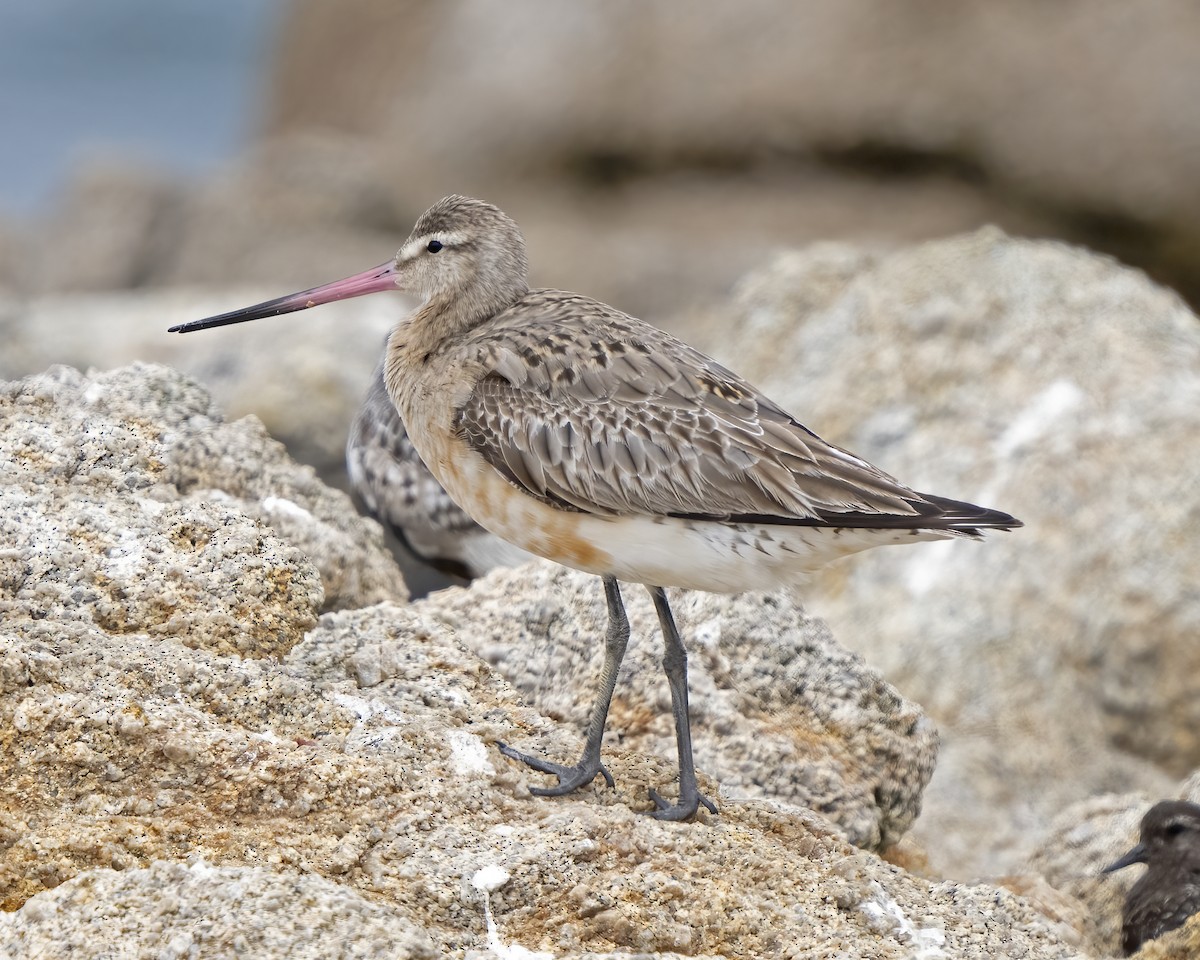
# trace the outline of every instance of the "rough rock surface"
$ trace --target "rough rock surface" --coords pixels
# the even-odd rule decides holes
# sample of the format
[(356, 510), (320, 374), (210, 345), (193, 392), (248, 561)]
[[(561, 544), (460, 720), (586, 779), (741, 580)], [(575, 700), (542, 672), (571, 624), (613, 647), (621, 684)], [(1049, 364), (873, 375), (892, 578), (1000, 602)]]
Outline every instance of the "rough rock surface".
[(941, 756), (915, 833), (936, 868), (965, 876), (1012, 871), (1053, 816), (1071, 802), (1102, 792), (1166, 793), (1173, 779), (1200, 763), (1200, 592), (1200, 550), (1190, 532), (1200, 528), (1195, 438), (1200, 435), (1200, 323), (1175, 295), (1109, 259), (1054, 243), (1016, 240), (991, 229), (886, 254), (829, 244), (782, 256), (741, 285), (736, 315), (712, 319), (703, 340), (729, 366), (753, 380), (815, 432), (866, 457), (913, 487), (1008, 510), (1025, 522), (1025, 528), (978, 543), (958, 542), (876, 550), (825, 569), (803, 593), (810, 610), (828, 620), (836, 636), (931, 713), (942, 735)]
[[(185, 336), (166, 333), (170, 325), (239, 307), (285, 293), (292, 288), (255, 287), (203, 293), (185, 289), (54, 295), (29, 300), (0, 296), (0, 337), (7, 347), (0, 354), (0, 381), (38, 374), (53, 364), (108, 369), (144, 360), (165, 364), (201, 381), (230, 420), (252, 414), (265, 423), (272, 437), (284, 442), (293, 456), (327, 475), (342, 468), (346, 435), (353, 415), (364, 398), (388, 331), (411, 304), (405, 297), (375, 297), (331, 306), (320, 314), (286, 317)], [(304, 287), (334, 277), (313, 273)], [(373, 263), (386, 258), (388, 246), (375, 251)]]
[[(129, 869), (197, 855), (214, 864), (314, 873), (392, 905), (449, 954), (483, 946), (485, 926), (474, 876), (483, 867), (499, 866), (511, 877), (491, 898), (503, 939), (555, 953), (613, 949), (770, 957), (837, 943), (851, 954), (909, 958), (919, 946), (939, 946), (948, 957), (988, 956), (1003, 941), (1016, 957), (1074, 957), (1048, 935), (1049, 924), (1018, 898), (994, 888), (924, 882), (849, 846), (808, 813), (759, 801), (725, 802), (720, 816), (695, 825), (661, 824), (634, 811), (649, 806), (639, 785), (670, 776), (670, 764), (618, 750), (609, 757), (619, 788), (556, 801), (532, 798), (522, 789), (526, 774), (494, 752), (494, 740), (553, 739), (561, 725), (525, 710), (513, 691), (444, 627), (410, 609), (386, 605), (328, 615), (282, 662), (252, 660), (189, 649), (173, 639), (130, 633), (117, 637), (56, 620), (5, 622), (0, 673), (0, 791), (6, 811), (0, 883), (8, 909), (90, 868)], [(7, 937), (34, 936), (46, 913), (36, 903), (7, 919)], [(187, 914), (207, 915), (198, 903), (163, 935), (188, 935)], [(115, 903), (76, 922), (123, 909)]]
[[(3, 579), (4, 615), (0, 625), (0, 891), (0, 947), (80, 946), (71, 956), (120, 956), (122, 930), (148, 955), (184, 956), (203, 945), (282, 958), (305, 933), (304, 903), (319, 901), (308, 948), (320, 956), (352, 956), (348, 943), (399, 956), (498, 954), (524, 947), (556, 956), (622, 953), (772, 957), (805, 956), (1080, 957), (1030, 904), (997, 887), (925, 881), (852, 846), (809, 812), (764, 800), (724, 801), (720, 816), (674, 825), (647, 818), (644, 785), (669, 780), (674, 764), (615, 746), (608, 756), (618, 787), (552, 801), (528, 796), (526, 772), (495, 752), (495, 740), (575, 747), (579, 739), (561, 722), (539, 716), (431, 610), (386, 604), (325, 614), (306, 635), (320, 592), (316, 572), (276, 535), (241, 511), (251, 498), (186, 498), (169, 478), (185, 475), (170, 446), (206, 418), (207, 454), (232, 486), (249, 455), (241, 435), (225, 433), (192, 383), (155, 367), (84, 378), (68, 371), (5, 388), (5, 401), (35, 416), (5, 417), (4, 443), (17, 439), (18, 491), (71, 485), (59, 448), (80, 451), (77, 490), (57, 496), (68, 541), (41, 512), (5, 510), (25, 553), (50, 560), (19, 581)], [(143, 500), (230, 532), (157, 544), (150, 529), (139, 554), (96, 521), (86, 530), (68, 506), (85, 505), (105, 523), (144, 510)], [(184, 610), (212, 605), (216, 615), (166, 628), (156, 605), (129, 598), (136, 579), (150, 583), (202, 583), (207, 595)], [(245, 583), (254, 595), (254, 620), (273, 625), (269, 643), (239, 644), (255, 627), (221, 608)], [(121, 586), (121, 621), (97, 616), (100, 557)], [(232, 917), (300, 913), (250, 927), (238, 941)], [(65, 446), (55, 430), (62, 422), (78, 424)], [(59, 584), (79, 569), (77, 589)], [(293, 584), (272, 592), (255, 584)]]
[[(672, 590), (671, 603), (687, 648), (694, 751), (699, 769), (721, 782), (721, 798), (772, 797), (818, 812), (835, 823), (853, 844), (879, 850), (896, 843), (919, 813), (921, 793), (934, 769), (938, 734), (916, 705), (904, 700), (858, 658), (837, 646), (824, 623), (811, 617), (784, 594), (749, 594), (733, 597)], [(598, 685), (607, 615), (600, 579), (538, 560), (519, 569), (497, 571), (466, 589), (445, 590), (416, 604), (423, 613), (453, 627), (473, 650), (506, 677), (539, 712), (568, 725), (568, 732), (581, 736)], [(669, 695), (661, 667), (662, 644), (656, 615), (646, 591), (633, 584), (622, 591), (631, 625), (631, 640), (607, 725), (608, 738), (623, 749), (658, 754), (670, 768), (677, 757)], [(551, 759), (573, 763), (580, 746), (557, 738)], [(545, 751), (547, 744), (513, 744), (522, 750)], [(526, 776), (533, 785), (551, 781), (531, 772)], [(636, 791), (661, 784), (625, 784)]]
[(19, 915), (0, 914), (0, 956), (44, 960), (93, 956), (223, 960), (273, 957), (316, 960), (432, 960), (440, 956), (427, 936), (398, 910), (317, 875), (282, 873), (260, 867), (214, 866), (196, 858), (188, 863), (155, 861), (147, 867), (124, 870), (98, 869), (87, 871), (27, 902)]
[(1140, 822), (1147, 810), (1158, 800), (1173, 798), (1200, 802), (1200, 775), (1194, 775), (1174, 790), (1151, 798), (1143, 794), (1103, 795), (1086, 799), (1063, 809), (1030, 858), (1029, 869), (1043, 876), (1053, 887), (1076, 898), (1084, 906), (1082, 931), (1088, 944), (1099, 955), (1120, 955), (1122, 915), (1126, 895), (1144, 868), (1131, 867), (1109, 874), (1102, 874), (1103, 867), (1114, 862), (1138, 842)]
[(59, 616), (83, 619), (106, 631), (145, 630), (243, 651), (285, 649), (313, 622), (317, 611), (405, 597), (403, 580), (382, 543), (378, 526), (357, 516), (346, 497), (322, 485), (310, 468), (297, 466), (254, 418), (224, 422), (204, 388), (166, 367), (136, 366), (87, 377), (66, 366), (0, 388), (0, 578), (0, 613), (5, 618)]

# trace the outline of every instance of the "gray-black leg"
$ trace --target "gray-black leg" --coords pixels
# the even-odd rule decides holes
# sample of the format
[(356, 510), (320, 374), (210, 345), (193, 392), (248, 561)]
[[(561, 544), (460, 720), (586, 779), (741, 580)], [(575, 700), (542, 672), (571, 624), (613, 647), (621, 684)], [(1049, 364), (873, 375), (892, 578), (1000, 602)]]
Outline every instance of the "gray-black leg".
[(658, 615), (664, 639), (664, 652), (663, 665), (670, 689), (678, 752), (679, 774), (679, 798), (676, 804), (670, 804), (661, 797), (656, 790), (650, 789), (650, 795), (658, 809), (651, 814), (656, 818), (666, 820), (684, 820), (693, 817), (701, 804), (712, 813), (717, 813), (716, 806), (699, 792), (693, 760), (688, 705), (687, 657), (663, 588), (649, 587)]
[(600, 774), (611, 789), (614, 785), (613, 778), (601, 761), (601, 745), (604, 729), (620, 666), (627, 648), (630, 632), (627, 618), (616, 579), (606, 575), (603, 580), (607, 603), (609, 620), (605, 644), (605, 655), (600, 690), (591, 710), (585, 732), (585, 745), (579, 761), (573, 766), (559, 764), (520, 752), (502, 743), (497, 744), (503, 755), (519, 761), (536, 770), (557, 776), (559, 783), (552, 788), (530, 787), (530, 793), (541, 796), (557, 796), (566, 794), (587, 785)]

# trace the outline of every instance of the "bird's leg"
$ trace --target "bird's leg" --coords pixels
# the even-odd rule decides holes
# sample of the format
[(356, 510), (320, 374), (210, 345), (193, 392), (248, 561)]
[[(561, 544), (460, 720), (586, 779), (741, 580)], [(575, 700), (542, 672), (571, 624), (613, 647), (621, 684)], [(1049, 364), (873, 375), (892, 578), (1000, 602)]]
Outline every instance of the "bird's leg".
[(605, 644), (605, 657), (600, 690), (591, 710), (585, 732), (585, 746), (579, 761), (573, 766), (558, 764), (520, 752), (502, 743), (497, 745), (503, 755), (522, 762), (536, 770), (558, 776), (559, 784), (550, 788), (530, 787), (530, 793), (541, 796), (555, 796), (567, 794), (590, 783), (599, 773), (611, 789), (614, 785), (613, 777), (601, 762), (601, 741), (620, 666), (628, 644), (630, 629), (618, 585), (615, 577), (605, 576), (603, 580), (607, 602), (609, 620)]
[(679, 799), (675, 805), (668, 804), (653, 788), (649, 793), (657, 808), (651, 815), (663, 820), (684, 820), (693, 817), (701, 804), (712, 813), (717, 813), (716, 806), (699, 792), (693, 760), (688, 707), (687, 655), (673, 618), (665, 592), (662, 587), (649, 587), (658, 615), (665, 645), (663, 664), (670, 689), (678, 752), (679, 778)]

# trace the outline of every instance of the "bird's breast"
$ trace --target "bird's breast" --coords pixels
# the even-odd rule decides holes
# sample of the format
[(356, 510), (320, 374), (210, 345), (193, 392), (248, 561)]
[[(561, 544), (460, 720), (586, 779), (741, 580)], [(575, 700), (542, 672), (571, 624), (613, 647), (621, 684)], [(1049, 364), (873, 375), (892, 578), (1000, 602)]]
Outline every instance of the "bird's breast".
[(453, 500), (479, 524), (497, 536), (530, 552), (588, 572), (603, 574), (612, 570), (613, 558), (588, 528), (597, 519), (587, 515), (558, 509), (532, 497), (505, 478), (463, 440), (449, 425), (429, 431), (418, 426), (420, 437), (413, 435), (414, 444), (432, 472)]

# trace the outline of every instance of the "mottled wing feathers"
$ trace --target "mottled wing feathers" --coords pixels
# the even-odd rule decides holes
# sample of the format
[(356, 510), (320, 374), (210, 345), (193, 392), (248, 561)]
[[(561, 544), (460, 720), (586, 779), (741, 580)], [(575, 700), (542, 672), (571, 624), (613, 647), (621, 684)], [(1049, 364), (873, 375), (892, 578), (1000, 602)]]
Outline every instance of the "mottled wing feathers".
[(595, 301), (554, 291), (534, 291), (503, 314), (466, 345), (471, 359), (487, 371), (456, 415), (455, 425), (467, 442), (504, 476), (537, 498), (566, 509), (609, 515), (660, 515), (724, 520), (845, 526), (955, 527), (975, 523), (988, 526), (987, 512), (967, 504), (922, 497), (864, 461), (820, 439), (741, 378), (668, 334)]

